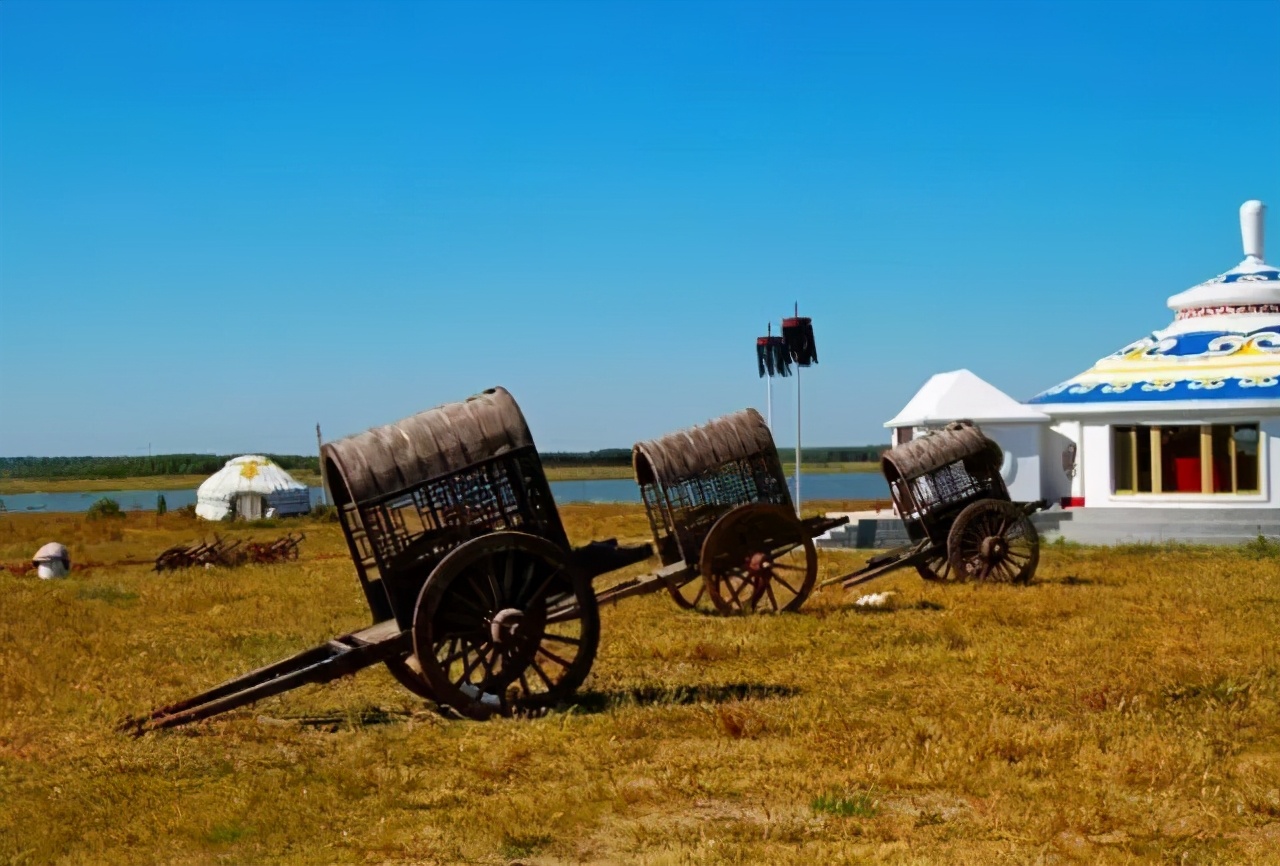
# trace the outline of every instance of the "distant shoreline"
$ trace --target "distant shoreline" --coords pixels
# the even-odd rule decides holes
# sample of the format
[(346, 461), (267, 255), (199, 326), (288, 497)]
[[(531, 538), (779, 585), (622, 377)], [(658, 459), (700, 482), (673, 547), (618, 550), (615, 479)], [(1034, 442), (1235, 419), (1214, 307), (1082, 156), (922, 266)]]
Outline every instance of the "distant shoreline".
[[(0, 478), (0, 496), (36, 493), (107, 492), (122, 490), (187, 490), (196, 488), (208, 477), (204, 475), (156, 475), (116, 478)], [(587, 466), (546, 466), (548, 481), (573, 481), (627, 479), (633, 478), (632, 467), (624, 465)], [(803, 464), (803, 473), (824, 474), (851, 472), (873, 472), (879, 470), (879, 464), (867, 462)], [(290, 473), (299, 482), (312, 487), (321, 486), (321, 480), (317, 473), (295, 471)], [(794, 464), (784, 464), (784, 470), (789, 477), (794, 472)]]

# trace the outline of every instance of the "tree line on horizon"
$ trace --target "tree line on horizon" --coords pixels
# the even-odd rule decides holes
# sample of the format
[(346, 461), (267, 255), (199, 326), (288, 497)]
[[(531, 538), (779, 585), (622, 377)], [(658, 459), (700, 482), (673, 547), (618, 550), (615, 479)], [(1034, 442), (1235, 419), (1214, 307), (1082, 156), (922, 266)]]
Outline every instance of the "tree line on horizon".
[[(212, 475), (237, 455), (183, 454), (144, 456), (0, 457), (0, 477), (18, 479), (97, 478), (122, 478), (167, 475)], [(582, 466), (625, 466), (631, 463), (631, 449), (616, 448), (585, 452), (542, 452), (544, 466), (553, 467)], [(888, 445), (845, 447), (807, 447), (803, 449), (803, 462), (815, 463), (875, 462)], [(319, 461), (315, 455), (264, 455), (287, 471), (319, 473)], [(794, 461), (794, 449), (779, 448), (779, 457), (784, 462)]]
[[(170, 454), (147, 456), (0, 457), (0, 477), (40, 479), (73, 478), (119, 478), (173, 475), (214, 474), (236, 455), (186, 454)], [(263, 455), (287, 471), (318, 471), (318, 460), (315, 456), (275, 455)]]

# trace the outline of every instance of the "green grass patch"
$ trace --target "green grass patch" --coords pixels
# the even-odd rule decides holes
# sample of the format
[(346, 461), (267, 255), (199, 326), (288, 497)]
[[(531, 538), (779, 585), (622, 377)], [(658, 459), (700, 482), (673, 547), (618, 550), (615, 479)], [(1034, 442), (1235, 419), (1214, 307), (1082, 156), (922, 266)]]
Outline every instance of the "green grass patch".
[(553, 840), (551, 836), (544, 834), (509, 834), (505, 834), (499, 847), (498, 852), (503, 858), (512, 859), (532, 856), (549, 845)]
[(240, 841), (252, 833), (252, 829), (237, 822), (214, 825), (203, 838), (208, 844), (217, 846), (235, 843)]
[(102, 601), (111, 604), (124, 604), (136, 601), (139, 597), (137, 593), (108, 585), (81, 586), (76, 593), (78, 600)]
[(811, 800), (810, 807), (813, 812), (841, 817), (871, 818), (879, 813), (879, 804), (872, 791), (850, 793), (830, 792), (819, 795)]

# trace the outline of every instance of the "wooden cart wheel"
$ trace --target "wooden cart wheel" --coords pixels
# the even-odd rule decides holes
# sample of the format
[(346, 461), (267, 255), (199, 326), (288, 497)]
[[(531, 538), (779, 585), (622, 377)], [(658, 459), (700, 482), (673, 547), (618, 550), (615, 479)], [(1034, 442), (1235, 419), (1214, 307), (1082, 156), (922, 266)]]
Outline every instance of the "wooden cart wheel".
[(999, 500), (982, 500), (971, 504), (961, 511), (953, 523), (947, 540), (948, 560), (951, 568), (959, 578), (1014, 583), (1027, 583), (1032, 577), (1038, 564), (1039, 540), (1036, 529), (1022, 509), (1011, 502)]
[(787, 508), (774, 504), (758, 503), (741, 506), (731, 511), (714, 524), (702, 547), (699, 569), (716, 610), (723, 615), (799, 610), (812, 590), (817, 576), (817, 558), (815, 546), (799, 519)]
[[(548, 540), (522, 533), (498, 532), (468, 541), (451, 551), (431, 573), (420, 594), (414, 616), (413, 635), (415, 653), (436, 700), (475, 720), (547, 708), (567, 698), (584, 682), (594, 660), (599, 638), (598, 606), (589, 579), (570, 566), (566, 553)], [(575, 611), (574, 617), (559, 615), (548, 622), (548, 609)]]
[(946, 552), (935, 549), (931, 550), (927, 559), (923, 562), (915, 565), (916, 570), (923, 579), (936, 582), (955, 582), (960, 579), (951, 566)]
[(666, 587), (668, 592), (679, 607), (686, 609), (695, 609), (711, 613), (715, 608), (707, 590), (706, 582), (700, 574), (694, 574), (691, 578), (685, 579), (683, 583), (676, 580), (667, 583)]
[(385, 662), (386, 668), (399, 683), (415, 695), (426, 700), (435, 701), (435, 695), (424, 675), (415, 671), (409, 662), (411, 657), (401, 659), (392, 659)]

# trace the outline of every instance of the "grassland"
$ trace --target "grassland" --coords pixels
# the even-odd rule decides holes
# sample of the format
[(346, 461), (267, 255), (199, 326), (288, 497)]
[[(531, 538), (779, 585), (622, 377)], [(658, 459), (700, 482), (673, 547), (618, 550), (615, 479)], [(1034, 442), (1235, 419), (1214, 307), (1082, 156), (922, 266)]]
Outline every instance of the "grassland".
[[(897, 591), (893, 610), (863, 611), (837, 586), (816, 594), (799, 615), (719, 620), (677, 610), (664, 595), (632, 599), (604, 611), (600, 655), (578, 706), (538, 720), (449, 721), (413, 699), (380, 669), (276, 698), (199, 726), (133, 739), (112, 732), (118, 720), (367, 623), (367, 614), (335, 524), (307, 522), (302, 561), (285, 565), (158, 575), (135, 562), (211, 529), (173, 514), (88, 522), (78, 515), (0, 515), (0, 562), (22, 562), (42, 541), (61, 539), (85, 568), (58, 582), (0, 572), (0, 863), (797, 863), (1275, 863), (1280, 856), (1280, 560), (1269, 545), (1233, 551), (1165, 548), (1102, 550), (1049, 547), (1032, 586), (934, 586), (903, 572), (872, 585)], [(648, 530), (640, 508), (566, 505), (562, 510), (572, 536), (642, 539)], [(860, 554), (823, 554), (824, 576), (855, 567)], [(219, 532), (278, 536), (281, 526)]]
[[(104, 492), (124, 490), (167, 490), (194, 489), (208, 477), (203, 475), (160, 475), (105, 479), (72, 479), (68, 478), (46, 479), (0, 478), (0, 496), (29, 493)], [(630, 479), (634, 477), (631, 466), (555, 466), (545, 468), (550, 481), (564, 481)], [(804, 473), (826, 474), (833, 473), (879, 471), (879, 464), (859, 462), (803, 464)], [(321, 480), (319, 474), (295, 471), (290, 474), (298, 481), (309, 486), (320, 486)], [(787, 475), (793, 474), (794, 465), (787, 465), (783, 467)]]

